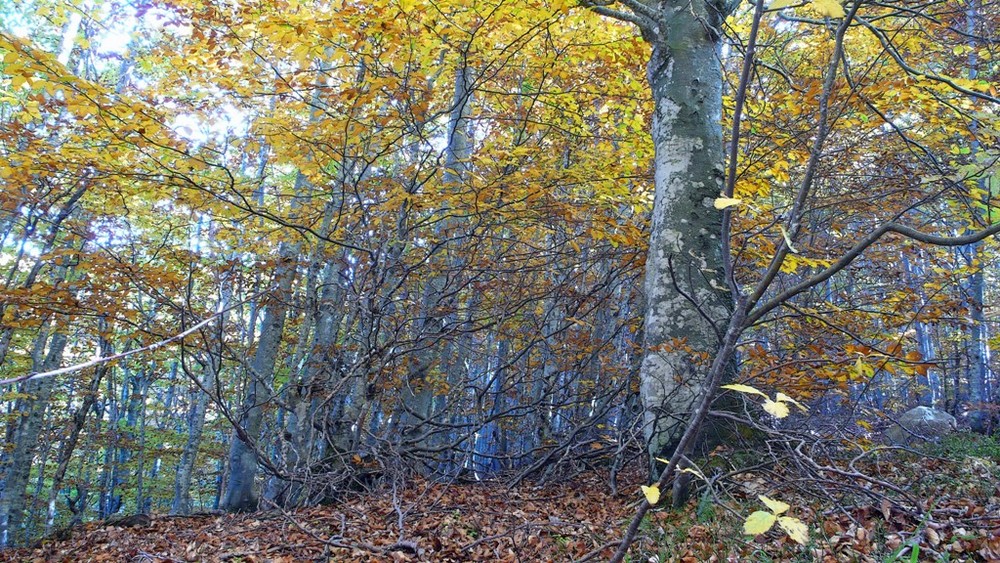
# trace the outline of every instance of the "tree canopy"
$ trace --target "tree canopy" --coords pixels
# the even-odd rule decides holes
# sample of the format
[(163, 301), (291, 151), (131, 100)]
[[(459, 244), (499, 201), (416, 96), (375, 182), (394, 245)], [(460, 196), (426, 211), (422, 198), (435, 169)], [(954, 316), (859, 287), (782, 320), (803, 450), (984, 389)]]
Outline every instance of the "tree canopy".
[[(979, 0), (910, 1), (530, 0), (224, 1), (36, 0), (0, 8), (0, 429), (0, 546), (19, 545), (66, 525), (123, 514), (300, 507), (338, 499), (346, 491), (401, 473), (440, 480), (554, 481), (587, 468), (609, 469), (612, 490), (623, 467), (651, 469), (645, 500), (616, 556), (620, 559), (661, 488), (673, 483), (676, 504), (685, 501), (686, 480), (712, 485), (696, 459), (778, 431), (873, 444), (898, 413), (920, 404), (952, 413), (963, 426), (988, 434), (997, 427), (1000, 386), (995, 359), (996, 199), (1000, 194), (998, 6)], [(779, 525), (794, 540), (806, 525), (768, 495), (750, 530)]]

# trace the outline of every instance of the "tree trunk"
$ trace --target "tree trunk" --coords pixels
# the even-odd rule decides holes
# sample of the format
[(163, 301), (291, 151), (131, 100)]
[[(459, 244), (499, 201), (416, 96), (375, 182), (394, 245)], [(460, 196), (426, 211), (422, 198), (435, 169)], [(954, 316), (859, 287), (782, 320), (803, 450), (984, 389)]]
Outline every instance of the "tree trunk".
[[(97, 367), (91, 380), (90, 385), (80, 405), (74, 412), (66, 437), (60, 445), (57, 457), (57, 464), (55, 472), (52, 477), (52, 483), (49, 493), (47, 505), (46, 533), (50, 533), (55, 523), (56, 513), (56, 501), (65, 479), (69, 463), (75, 450), (88, 415), (93, 409), (98, 397), (102, 380), (112, 366), (107, 362)], [(114, 353), (110, 343), (106, 339), (100, 338), (100, 357), (108, 357)], [(106, 320), (101, 319), (100, 324), (102, 330), (106, 330), (107, 326)]]
[[(27, 380), (18, 391), (30, 397), (19, 401), (22, 405), (16, 411), (24, 414), (14, 425), (11, 451), (5, 453), (0, 461), (0, 469), (3, 475), (3, 487), (0, 493), (0, 547), (6, 547), (18, 539), (24, 515), (26, 486), (30, 475), (33, 455), (39, 439), (43, 419), (55, 382), (53, 377)], [(58, 331), (49, 338), (48, 333), (44, 332), (37, 338), (32, 371), (41, 372), (57, 369), (61, 362), (63, 351), (67, 343), (67, 335)], [(48, 351), (43, 351), (48, 340)]]
[[(435, 401), (450, 365), (457, 362), (453, 356), (455, 352), (452, 333), (457, 319), (456, 311), (459, 298), (453, 286), (449, 288), (450, 272), (460, 271), (461, 267), (456, 263), (459, 259), (452, 240), (459, 226), (454, 218), (448, 217), (439, 223), (435, 233), (440, 242), (436, 252), (443, 256), (438, 266), (444, 270), (432, 274), (424, 290), (417, 339), (427, 341), (411, 374), (402, 400), (405, 413), (402, 420), (403, 433), (409, 443), (418, 447), (429, 445), (433, 440), (442, 441), (439, 431), (427, 423), (435, 416), (436, 410), (446, 408), (441, 402)], [(443, 185), (460, 189), (471, 152), (471, 140), (468, 132), (471, 91), (471, 72), (464, 59), (455, 72), (453, 103), (449, 116), (447, 144), (445, 148), (445, 164), (441, 180)]]
[(668, 455), (685, 426), (692, 403), (701, 395), (708, 364), (699, 355), (709, 353), (709, 361), (719, 345), (719, 326), (724, 327), (730, 314), (731, 300), (724, 278), (721, 247), (722, 213), (712, 207), (723, 188), (723, 143), (721, 126), (722, 84), (717, 27), (721, 19), (717, 9), (702, 2), (674, 6), (669, 2), (659, 2), (657, 9), (670, 18), (666, 29), (647, 35), (654, 47), (647, 71), (655, 106), (651, 133), (655, 148), (655, 197), (645, 283), (646, 295), (645, 350), (640, 372), (642, 401), (645, 409), (645, 432), (651, 456)]
[[(204, 427), (208, 401), (209, 397), (208, 393), (198, 389), (189, 410), (187, 424), (188, 435), (177, 466), (177, 470), (174, 482), (174, 493), (170, 513), (184, 515), (189, 514), (192, 510), (191, 485), (194, 466)], [(210, 391), (215, 387), (217, 378), (216, 369), (222, 363), (216, 363), (216, 358), (208, 357), (205, 362), (204, 375), (201, 385), (205, 390)]]
[(299, 249), (298, 245), (283, 243), (279, 252), (280, 262), (275, 274), (277, 286), (273, 300), (264, 309), (261, 331), (256, 351), (249, 372), (250, 381), (244, 395), (240, 425), (242, 432), (234, 432), (229, 455), (230, 474), (222, 504), (223, 509), (229, 511), (250, 511), (256, 509), (259, 499), (255, 484), (258, 464), (254, 445), (246, 443), (245, 439), (251, 441), (259, 439), (263, 425), (264, 405), (269, 399), (267, 395), (281, 343), (287, 309), (285, 302), (291, 292)]

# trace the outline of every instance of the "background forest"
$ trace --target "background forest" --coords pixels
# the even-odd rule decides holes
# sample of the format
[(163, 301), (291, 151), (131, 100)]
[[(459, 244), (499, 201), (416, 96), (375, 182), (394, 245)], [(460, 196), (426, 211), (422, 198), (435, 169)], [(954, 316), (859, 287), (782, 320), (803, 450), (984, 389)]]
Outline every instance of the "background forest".
[[(818, 466), (841, 467), (834, 449), (871, 449), (899, 414), (919, 404), (950, 412), (964, 428), (988, 434), (997, 428), (1000, 393), (997, 316), (997, 198), (1000, 194), (998, 91), (1000, 6), (986, 0), (868, 0), (724, 4), (687, 30), (671, 28), (685, 12), (667, 1), (397, 0), (354, 2), (299, 0), (34, 0), (0, 5), (0, 471), (0, 546), (19, 546), (69, 525), (125, 514), (303, 508), (403, 474), (449, 481), (555, 482), (600, 467), (612, 491), (641, 499), (637, 487), (618, 488), (618, 473), (637, 466), (665, 487), (678, 466), (694, 466), (695, 484), (720, 486), (741, 464), (801, 468), (803, 489), (840, 486)], [(670, 199), (668, 145), (689, 143), (680, 126), (666, 132), (658, 56), (673, 64), (694, 36), (704, 36), (721, 72), (720, 108), (701, 108), (723, 143), (690, 142), (691, 154), (707, 156), (688, 209)], [(716, 397), (720, 383), (749, 385), (768, 394), (725, 392), (712, 408), (695, 409), (695, 399)], [(703, 428), (709, 429), (683, 444), (660, 476), (685, 427)], [(881, 489), (894, 505), (915, 506), (902, 490)], [(839, 484), (862, 488), (885, 484), (852, 475)], [(652, 388), (676, 380), (675, 396)]]

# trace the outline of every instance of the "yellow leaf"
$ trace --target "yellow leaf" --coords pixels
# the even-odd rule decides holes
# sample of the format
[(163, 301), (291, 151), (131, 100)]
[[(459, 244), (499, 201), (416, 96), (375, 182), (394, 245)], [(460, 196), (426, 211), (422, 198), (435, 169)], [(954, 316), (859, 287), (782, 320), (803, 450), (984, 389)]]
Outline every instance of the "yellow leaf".
[(762, 511), (756, 511), (749, 515), (744, 523), (744, 534), (757, 535), (767, 532), (773, 525), (777, 519), (776, 515), (770, 512)]
[(862, 360), (863, 359), (859, 356), (856, 361), (854, 368), (855, 374), (858, 379), (863, 379), (870, 376), (874, 375), (874, 369)]
[(797, 518), (782, 516), (778, 520), (779, 525), (787, 534), (791, 539), (802, 545), (806, 544), (808, 540), (808, 526)]
[(729, 384), (721, 386), (722, 389), (726, 389), (749, 394), (754, 394), (762, 396), (767, 398), (767, 395), (753, 387), (747, 385), (739, 384)]
[(781, 392), (777, 392), (775, 400), (779, 402), (787, 402), (792, 404), (796, 406), (803, 412), (807, 412), (809, 410), (804, 405)]
[(789, 250), (793, 253), (798, 253), (798, 250), (794, 248), (790, 237), (788, 233), (782, 225), (779, 225), (779, 228), (782, 235), (785, 243)]
[(650, 486), (641, 486), (641, 489), (647, 501), (651, 505), (656, 505), (660, 498), (660, 491), (658, 485), (654, 484)]
[(719, 197), (714, 200), (714, 207), (719, 210), (725, 209), (729, 207), (736, 206), (743, 202), (742, 200), (737, 198)]
[(798, 0), (773, 0), (768, 7), (769, 10), (776, 10), (799, 4)]
[(790, 507), (788, 504), (781, 501), (775, 500), (763, 495), (759, 495), (758, 497), (775, 515), (781, 514), (787, 511)]
[(692, 467), (686, 467), (679, 470), (679, 472), (684, 473), (690, 473), (703, 480), (707, 482), (707, 479), (703, 473), (696, 468)]
[(841, 18), (846, 15), (844, 10), (840, 3), (836, 0), (813, 0), (810, 4), (811, 7), (822, 16), (837, 18)]
[(568, 13), (571, 7), (571, 2), (564, 0), (558, 0), (552, 4), (552, 8), (563, 13), (564, 14)]
[(769, 398), (765, 400), (763, 406), (764, 410), (776, 418), (784, 418), (788, 416), (790, 412), (788, 407), (785, 403), (773, 401)]

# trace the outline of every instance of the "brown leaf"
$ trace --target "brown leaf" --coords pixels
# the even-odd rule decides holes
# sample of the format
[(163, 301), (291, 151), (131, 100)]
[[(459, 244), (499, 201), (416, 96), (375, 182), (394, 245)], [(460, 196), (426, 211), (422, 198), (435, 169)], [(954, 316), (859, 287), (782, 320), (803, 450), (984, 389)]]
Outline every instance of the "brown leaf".
[(930, 545), (935, 547), (939, 545), (941, 541), (940, 535), (933, 528), (927, 527), (925, 530), (925, 535)]

